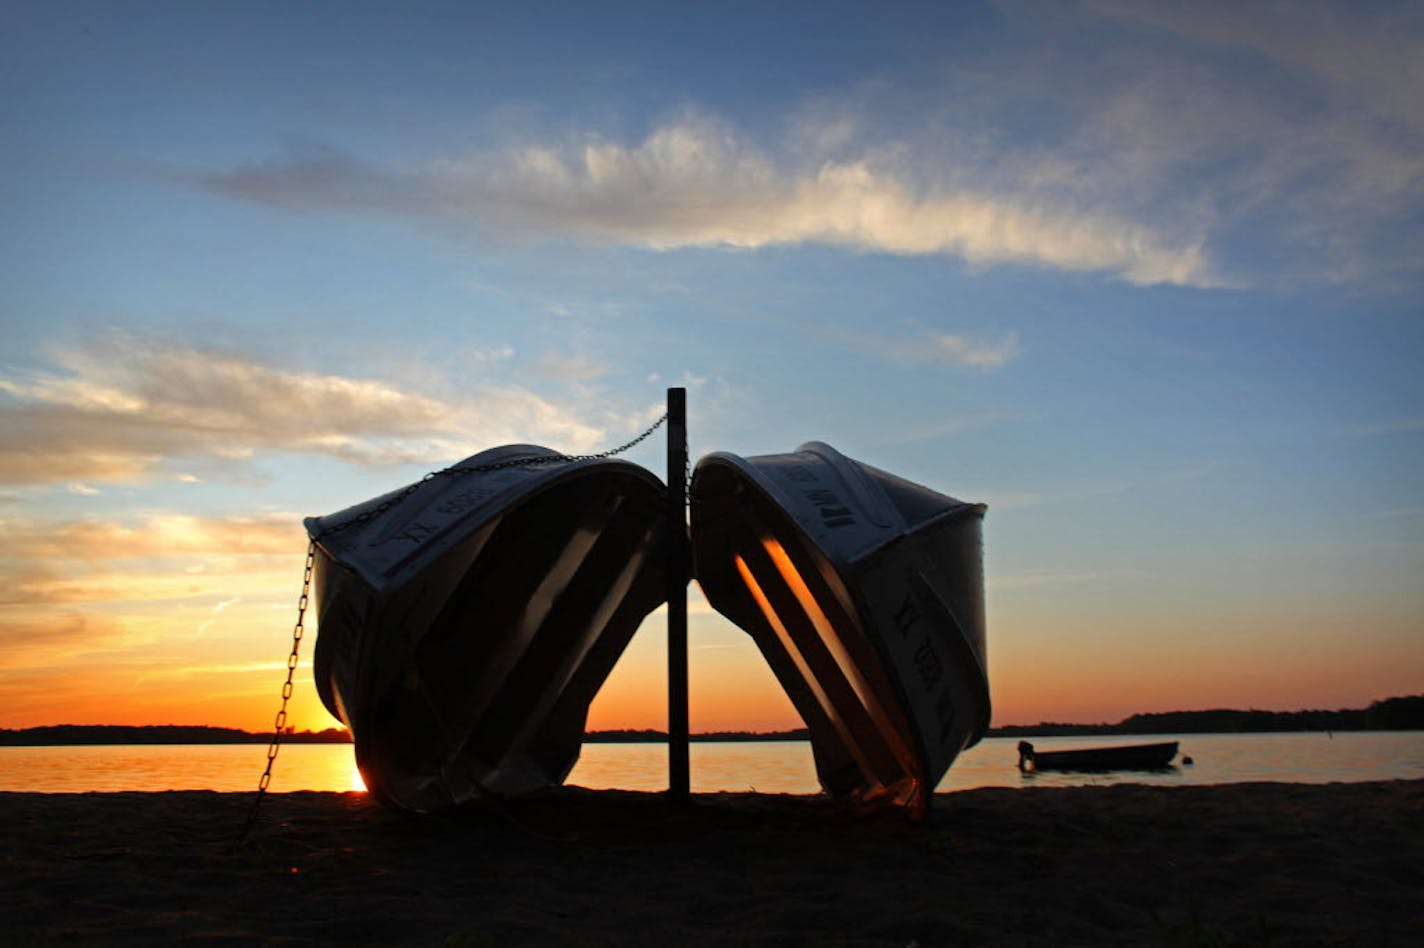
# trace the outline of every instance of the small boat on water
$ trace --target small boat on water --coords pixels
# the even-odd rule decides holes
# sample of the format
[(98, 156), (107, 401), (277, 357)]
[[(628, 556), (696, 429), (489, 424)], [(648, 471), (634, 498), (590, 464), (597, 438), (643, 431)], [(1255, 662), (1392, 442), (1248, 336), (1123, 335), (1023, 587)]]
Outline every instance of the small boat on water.
[(832, 795), (906, 806), (913, 815), (923, 815), (936, 785), (959, 753), (982, 738), (991, 717), (986, 668), (981, 528), (985, 505), (960, 501), (848, 458), (822, 442), (810, 442), (793, 453), (746, 458), (726, 453), (711, 454), (698, 462), (692, 483), (691, 533), (695, 573), (711, 605), (750, 634), (808, 727), (820, 784)]
[(538, 446), (514, 445), (484, 451), (434, 477), (331, 515), (305, 520), (316, 550), (313, 577), (319, 632), (313, 665), (322, 703), (352, 732), (357, 763), (369, 790), (381, 801), (404, 809), (428, 812), (486, 795), (511, 796), (562, 782), (578, 758), (589, 705), (645, 616), (665, 600), (666, 491), (660, 479), (637, 465), (610, 459), (571, 460)]
[(1167, 768), (1175, 757), (1179, 746), (1177, 742), (1167, 742), (1137, 745), (1126, 745), (1056, 751), (1036, 751), (1029, 741), (1019, 741), (1019, 769), (1026, 772), (1049, 770), (1072, 771), (1154, 770)]

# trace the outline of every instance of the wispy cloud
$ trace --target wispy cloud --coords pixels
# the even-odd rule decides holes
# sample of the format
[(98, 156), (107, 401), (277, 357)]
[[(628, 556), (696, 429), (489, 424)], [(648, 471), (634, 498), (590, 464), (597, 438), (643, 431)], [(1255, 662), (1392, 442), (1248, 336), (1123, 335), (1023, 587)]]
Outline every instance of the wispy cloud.
[(1168, 482), (1192, 482), (1205, 481), (1216, 477), (1236, 466), (1238, 462), (1232, 459), (1220, 458), (1177, 462), (1161, 473), (1161, 480)]
[(0, 669), (9, 673), (16, 669), (57, 667), (65, 665), (72, 657), (93, 650), (101, 643), (110, 643), (120, 640), (124, 633), (122, 623), (106, 616), (88, 615), (75, 611), (39, 615), (7, 611), (0, 613), (3, 622), (0, 631)]
[(203, 636), (219, 622), (235, 631), (263, 627), (268, 603), (289, 601), (297, 589), (306, 538), (296, 515), (199, 517), (183, 514), (158, 513), (119, 519), (0, 518), (0, 668), (67, 667), (71, 662), (93, 662), (96, 655), (164, 645), (178, 651), (185, 640)]
[(774, 322), (789, 327), (814, 339), (903, 366), (931, 366), (991, 373), (1004, 367), (1023, 354), (1018, 332), (949, 332), (910, 325), (901, 329), (883, 328), (873, 332), (818, 324), (808, 320), (790, 319), (769, 313), (757, 315), (762, 322)]
[(485, 365), (505, 362), (515, 357), (515, 350), (509, 344), (490, 347), (476, 347), (468, 352), (467, 356), (472, 364), (479, 365)]
[(270, 662), (248, 661), (250, 662), (197, 663), (165, 668), (160, 668), (145, 672), (138, 678), (141, 682), (170, 679), (189, 679), (199, 677), (210, 679), (214, 676), (241, 676), (260, 675), (267, 676), (268, 680), (285, 669), (285, 662)]
[(588, 450), (602, 442), (606, 431), (595, 408), (584, 403), (567, 409), (518, 385), (482, 385), (470, 394), (425, 394), (381, 380), (290, 370), (244, 354), (171, 345), (120, 334), (59, 354), (54, 369), (0, 374), (0, 421), (0, 483), (129, 482), (153, 473), (160, 463), (182, 459), (242, 465), (264, 450), (328, 455), (361, 464), (432, 463), (457, 458), (474, 446), (537, 439), (564, 450)]
[(1372, 521), (1420, 518), (1424, 518), (1424, 507), (1408, 507), (1384, 510), (1362, 515), (1360, 519)]
[(499, 152), (467, 154), (412, 169), (381, 169), (331, 151), (290, 155), (199, 177), (200, 186), (231, 197), (299, 210), (342, 209), (401, 215), (485, 233), (564, 236), (660, 249), (691, 247), (753, 248), (814, 243), (899, 255), (949, 255), (979, 266), (1021, 262), (1069, 271), (1106, 272), (1137, 284), (1214, 285), (1217, 281), (1199, 239), (1173, 238), (1101, 208), (1054, 199), (1050, 194), (919, 183), (880, 149), (850, 159), (805, 161), (789, 168), (723, 123), (696, 117), (673, 122), (632, 144), (594, 138), (563, 145), (541, 144)]
[(1084, 584), (1103, 581), (1112, 577), (1110, 573), (1090, 571), (1066, 571), (1044, 570), (1010, 575), (990, 577), (985, 584), (989, 590), (1001, 591)]
[(81, 608), (124, 603), (205, 602), (227, 596), (239, 589), (255, 598), (284, 595), (291, 586), (293, 571), (299, 568), (305, 540), (297, 530), (284, 555), (238, 561), (219, 550), (191, 558), (188, 564), (201, 563), (202, 569), (191, 569), (187, 564), (86, 561), (74, 567), (61, 567), (62, 561), (7, 561), (0, 565), (0, 576), (6, 584), (0, 591), (0, 606), (34, 610)]
[(294, 514), (268, 514), (251, 516), (200, 517), (184, 514), (155, 514), (130, 522), (107, 520), (62, 521), (12, 518), (0, 520), (0, 540), (4, 546), (2, 557), (110, 562), (125, 559), (223, 554), (229, 556), (291, 554), (294, 540), (303, 536), (299, 517)]
[[(1055, 41), (987, 95), (989, 114), (1042, 101), (1042, 89), (1054, 89), (1056, 121), (1037, 149), (1008, 148), (1001, 166), (1009, 173), (1037, 178), (1051, 188), (1147, 221), (1182, 220), (1208, 234), (1215, 258), (1232, 260), (1230, 276), (1296, 285), (1301, 281), (1391, 285), (1417, 278), (1424, 265), (1424, 243), (1416, 226), (1424, 198), (1424, 19), (1406, 5), (1307, 2), (1302, 4), (1174, 3), (1169, 0), (1091, 0), (1075, 7), (1034, 4), (1019, 25)], [(1095, 50), (1091, 62), (1079, 55), (1085, 47)]]
[(1417, 127), (1424, 127), (1424, 61), (1420, 55), (1424, 21), (1417, 10), (1358, 3), (1332, 3), (1310, 0), (1288, 4), (1243, 4), (1219, 0), (1186, 4), (1162, 0), (1087, 0), (1087, 8), (1102, 16), (1163, 29), (1203, 44), (1252, 52), (1314, 78), (1350, 90), (1363, 105), (1397, 117)]
[(587, 355), (573, 354), (546, 353), (535, 362), (535, 369), (541, 376), (569, 383), (582, 383), (591, 381), (607, 374), (610, 370), (610, 366)]
[(981, 413), (931, 420), (921, 425), (908, 425), (894, 432), (882, 433), (872, 443), (882, 445), (895, 445), (934, 441), (954, 437), (966, 432), (1016, 420), (1009, 412), (987, 411)]
[(988, 505), (992, 509), (1000, 511), (1029, 509), (1052, 504), (1118, 494), (1129, 489), (1129, 485), (1122, 483), (1110, 483), (1073, 489), (1039, 492), (1035, 491), (991, 490), (979, 491), (968, 489), (961, 492), (961, 496), (973, 498)]
[(892, 361), (908, 365), (927, 364), (989, 372), (1002, 368), (1021, 353), (1018, 334), (1011, 332), (994, 337), (979, 335), (945, 333), (929, 331), (915, 336), (895, 337), (865, 334), (844, 335), (856, 348), (873, 353)]
[(528, 134), (517, 144), (382, 165), (334, 149), (310, 147), (237, 166), (187, 172), (183, 180), (210, 192), (296, 211), (351, 211), (404, 217), (437, 229), (494, 240), (562, 238), (663, 249), (691, 247), (759, 248), (812, 243), (894, 255), (946, 255), (980, 268), (1012, 263), (1110, 275), (1133, 283), (1210, 286), (1331, 281), (1387, 285), (1417, 279), (1424, 262), (1418, 217), (1424, 205), (1424, 21), (1414, 4), (1328, 2), (1290, 4), (1101, 0), (1054, 4), (1004, 1), (1002, 32), (977, 52), (965, 50), (819, 93), (793, 105), (777, 130), (754, 133), (695, 104), (640, 137), (616, 136), (599, 128)]
[(1370, 437), (1383, 435), (1398, 434), (1424, 430), (1424, 418), (1402, 418), (1355, 426), (1338, 431), (1337, 435), (1344, 437)]

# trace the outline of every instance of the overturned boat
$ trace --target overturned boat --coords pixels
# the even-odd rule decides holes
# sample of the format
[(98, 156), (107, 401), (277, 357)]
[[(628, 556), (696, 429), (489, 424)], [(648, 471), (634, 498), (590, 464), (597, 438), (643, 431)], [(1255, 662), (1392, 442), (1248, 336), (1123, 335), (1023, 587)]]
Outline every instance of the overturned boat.
[(562, 782), (578, 758), (588, 707), (645, 616), (665, 600), (666, 491), (660, 479), (639, 466), (612, 459), (569, 459), (539, 446), (513, 445), (488, 450), (420, 482), (331, 515), (305, 520), (316, 549), (314, 584), (320, 629), (313, 664), (322, 702), (353, 734), (357, 763), (369, 790), (384, 803), (416, 811), (431, 811), (486, 795), (511, 796)]
[(1100, 747), (1050, 751), (1037, 751), (1029, 741), (1020, 741), (1018, 745), (1020, 771), (1027, 773), (1048, 770), (1071, 771), (1155, 770), (1168, 768), (1178, 752), (1179, 742), (1165, 742), (1136, 745), (1116, 745)]
[(691, 488), (694, 571), (712, 607), (749, 632), (808, 727), (820, 783), (831, 795), (905, 805), (914, 814), (924, 814), (935, 786), (959, 753), (982, 738), (991, 717), (986, 670), (981, 528), (985, 505), (963, 502), (845, 457), (826, 444), (812, 441), (794, 453), (744, 458), (727, 452), (709, 455), (698, 462)]

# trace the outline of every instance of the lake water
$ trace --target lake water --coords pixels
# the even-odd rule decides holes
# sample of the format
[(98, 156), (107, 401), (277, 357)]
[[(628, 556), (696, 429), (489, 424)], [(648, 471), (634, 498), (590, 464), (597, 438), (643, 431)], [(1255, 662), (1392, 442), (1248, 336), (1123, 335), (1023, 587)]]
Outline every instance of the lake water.
[[(963, 754), (938, 789), (945, 791), (983, 787), (1038, 787), (1100, 785), (1127, 782), (1171, 786), (1263, 781), (1314, 783), (1424, 778), (1424, 731), (1229, 735), (1124, 736), (1032, 739), (1037, 750), (1176, 740), (1195, 763), (1160, 772), (1021, 775), (1016, 768), (1016, 738), (990, 738)], [(0, 747), (0, 791), (79, 792), (186, 790), (248, 791), (255, 788), (265, 762), (266, 745), (149, 745), (129, 746)], [(804, 742), (693, 743), (690, 748), (692, 791), (757, 791), (769, 793), (813, 793), (819, 791), (809, 745)], [(586, 787), (656, 791), (667, 788), (666, 747), (659, 744), (588, 744), (567, 782)], [(363, 789), (350, 745), (293, 745), (284, 746), (275, 765), (271, 791), (345, 791)]]

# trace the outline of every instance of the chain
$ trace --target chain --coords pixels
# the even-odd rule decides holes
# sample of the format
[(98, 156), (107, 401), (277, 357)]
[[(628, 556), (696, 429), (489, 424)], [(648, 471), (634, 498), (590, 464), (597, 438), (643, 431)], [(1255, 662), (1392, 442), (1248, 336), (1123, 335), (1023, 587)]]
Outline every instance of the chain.
[[(315, 536), (309, 542), (292, 638), (292, 646), (288, 657), (286, 678), (281, 690), (281, 704), (274, 721), (273, 735), (267, 751), (265, 768), (260, 778), (253, 805), (239, 838), (239, 844), (246, 840), (258, 818), (261, 805), (271, 781), (273, 767), (279, 752), (287, 718), (287, 706), (294, 690), (294, 674), (298, 664), (300, 644), (304, 634), (305, 614), (309, 604), (317, 545)], [(357, 524), (369, 522), (403, 501), (427, 482), (441, 476), (461, 476), (516, 467), (606, 459), (630, 450), (653, 434), (668, 419), (665, 412), (643, 432), (626, 443), (596, 454), (576, 455), (552, 455), (518, 458), (472, 467), (454, 466), (429, 473), (380, 505), (350, 520), (321, 532), (320, 537), (341, 532)]]
[(238, 841), (245, 841), (257, 820), (262, 802), (271, 781), (273, 767), (281, 746), (281, 740), (286, 727), (288, 703), (294, 691), (294, 674), (298, 664), (300, 644), (304, 634), (305, 615), (309, 602), (315, 562), (316, 546), (315, 541), (309, 541), (305, 561), (301, 594), (298, 600), (296, 621), (293, 629), (291, 650), (288, 657), (286, 677), (282, 687), (280, 708), (275, 716), (273, 734), (267, 750), (265, 767), (259, 782), (252, 808)]
[(693, 468), (690, 462), (690, 456), (684, 458), (683, 470), (684, 492), (683, 497), (685, 506), (690, 509), (694, 505), (692, 489), (693, 475)]

